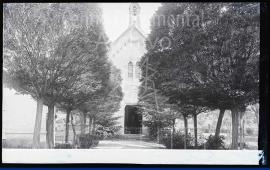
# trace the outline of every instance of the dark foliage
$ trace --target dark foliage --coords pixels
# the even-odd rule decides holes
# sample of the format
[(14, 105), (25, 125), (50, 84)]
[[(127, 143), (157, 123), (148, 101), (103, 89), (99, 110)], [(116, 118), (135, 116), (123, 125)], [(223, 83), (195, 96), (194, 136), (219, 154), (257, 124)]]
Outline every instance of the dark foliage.
[[(173, 139), (173, 145), (172, 149), (184, 149), (184, 145), (185, 135), (179, 131), (175, 133)], [(161, 143), (165, 145), (167, 149), (170, 149), (171, 147), (171, 134), (169, 133), (164, 133), (166, 134), (162, 135), (161, 139)], [(187, 139), (187, 149), (189, 149), (193, 148), (192, 144), (193, 138), (190, 134), (188, 134)]]
[(216, 136), (210, 135), (207, 140), (205, 145), (206, 147), (206, 149), (214, 149), (212, 150), (226, 149), (225, 147), (224, 138), (225, 140), (224, 136), (214, 137)]
[(156, 140), (157, 136), (157, 126), (152, 125), (149, 121), (145, 121), (144, 123), (143, 121), (144, 126), (148, 127), (149, 134), (148, 137), (152, 140)]
[(53, 148), (56, 149), (72, 149), (73, 148), (71, 144), (55, 144), (57, 145)]
[(118, 126), (106, 127), (101, 126), (97, 128), (96, 133), (100, 138), (101, 139), (110, 139), (119, 138), (119, 131), (121, 128), (121, 126)]
[(84, 149), (88, 149), (92, 147), (97, 146), (97, 145), (99, 142), (100, 137), (96, 135), (86, 134), (81, 134), (79, 137), (79, 148)]

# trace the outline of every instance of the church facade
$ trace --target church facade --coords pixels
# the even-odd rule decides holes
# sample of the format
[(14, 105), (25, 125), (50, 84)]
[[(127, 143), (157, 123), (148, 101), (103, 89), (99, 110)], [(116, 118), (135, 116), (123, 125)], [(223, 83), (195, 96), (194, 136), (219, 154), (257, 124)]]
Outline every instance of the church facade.
[(129, 24), (127, 29), (113, 42), (111, 44), (109, 55), (113, 63), (121, 72), (121, 76), (122, 80), (121, 85), (123, 93), (123, 98), (121, 102), (121, 106), (119, 111), (115, 113), (117, 117), (120, 116), (119, 123), (122, 127), (121, 132), (123, 134), (143, 134), (147, 133), (147, 129), (143, 127), (142, 122), (143, 117), (138, 112), (138, 90), (140, 83), (139, 78), (140, 80), (141, 72), (138, 63), (146, 51), (145, 42), (146, 38), (140, 26), (140, 11), (141, 9), (138, 3), (131, 3), (129, 7)]

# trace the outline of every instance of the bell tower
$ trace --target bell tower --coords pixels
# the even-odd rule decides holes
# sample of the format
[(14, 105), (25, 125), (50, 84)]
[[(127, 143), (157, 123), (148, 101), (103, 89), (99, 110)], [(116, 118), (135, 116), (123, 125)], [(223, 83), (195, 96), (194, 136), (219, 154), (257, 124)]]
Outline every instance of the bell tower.
[(129, 9), (129, 27), (132, 27), (133, 26), (139, 29), (140, 30), (141, 30), (140, 23), (140, 19), (139, 17), (141, 8), (140, 7), (138, 3), (131, 3)]

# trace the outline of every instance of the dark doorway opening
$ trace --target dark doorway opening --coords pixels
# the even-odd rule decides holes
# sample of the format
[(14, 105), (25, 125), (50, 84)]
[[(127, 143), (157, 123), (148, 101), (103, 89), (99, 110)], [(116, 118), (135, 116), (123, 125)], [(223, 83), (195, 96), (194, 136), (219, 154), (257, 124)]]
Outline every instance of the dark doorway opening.
[(124, 133), (127, 134), (141, 134), (142, 132), (142, 116), (138, 111), (138, 107), (135, 105), (126, 105), (125, 110), (124, 128)]

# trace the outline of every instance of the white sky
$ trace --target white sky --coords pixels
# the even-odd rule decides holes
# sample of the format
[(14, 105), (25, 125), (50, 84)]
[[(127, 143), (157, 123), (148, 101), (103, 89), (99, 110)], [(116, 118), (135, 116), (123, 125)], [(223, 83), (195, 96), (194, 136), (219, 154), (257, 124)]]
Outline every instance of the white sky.
[[(118, 36), (128, 28), (129, 20), (129, 7), (130, 3), (102, 3), (100, 5), (103, 10), (103, 16), (105, 31), (111, 41), (115, 40)], [(159, 3), (139, 3), (140, 7), (141, 7), (140, 18), (141, 27), (144, 32), (144, 33), (148, 34), (150, 31), (150, 20), (152, 16), (157, 9), (161, 4)]]
[[(2, 107), (3, 132), (12, 132), (10, 133), (19, 132), (30, 133), (33, 131), (35, 116), (36, 106), (36, 102), (28, 95), (19, 95), (15, 94), (15, 90), (10, 90), (7, 88), (3, 88), (3, 100)], [(103, 10), (103, 16), (105, 31), (110, 40), (111, 41), (115, 40), (121, 33), (127, 29), (129, 21), (129, 7), (130, 3), (104, 3), (100, 4)], [(147, 34), (150, 32), (150, 19), (154, 13), (154, 12), (160, 5), (160, 3), (140, 3), (141, 9), (140, 17), (142, 30)], [(45, 116), (47, 112), (47, 107), (44, 106), (43, 111), (43, 115), (42, 130), (45, 131)]]
[[(3, 89), (2, 118), (3, 123), (2, 126), (3, 132), (14, 133), (18, 132), (21, 133), (32, 133), (34, 128), (35, 117), (36, 107), (36, 102), (28, 95), (22, 95), (16, 94), (16, 91), (12, 89), (12, 90), (5, 88)], [(47, 107), (43, 107), (42, 128), (42, 132), (45, 132), (45, 113), (47, 113)]]

